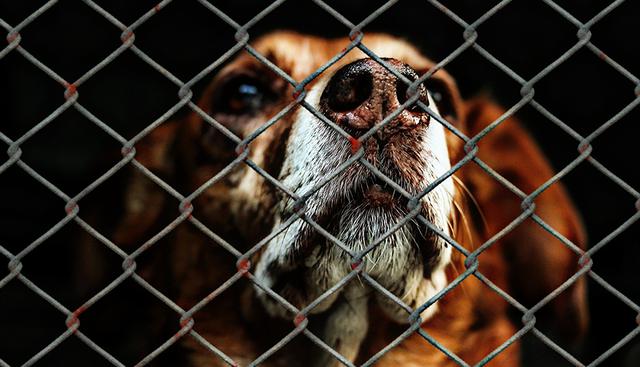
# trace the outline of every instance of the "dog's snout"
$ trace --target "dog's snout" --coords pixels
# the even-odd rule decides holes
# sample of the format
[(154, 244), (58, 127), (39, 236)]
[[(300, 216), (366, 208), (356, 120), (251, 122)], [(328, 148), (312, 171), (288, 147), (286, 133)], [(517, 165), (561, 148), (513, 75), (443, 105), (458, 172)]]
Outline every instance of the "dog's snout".
[[(394, 74), (376, 61), (368, 58), (358, 60), (344, 66), (337, 71), (329, 81), (321, 97), (320, 104), (323, 113), (354, 136), (360, 136), (400, 107), (409, 97), (407, 93), (408, 87), (406, 82), (397, 78)], [(409, 127), (428, 122), (429, 115), (414, 105), (399, 114), (384, 130), (384, 136), (402, 130)], [(404, 63), (395, 59), (384, 59), (391, 67), (411, 81), (417, 80), (418, 76), (412, 68)], [(427, 90), (421, 84), (417, 91), (422, 102), (428, 104)]]

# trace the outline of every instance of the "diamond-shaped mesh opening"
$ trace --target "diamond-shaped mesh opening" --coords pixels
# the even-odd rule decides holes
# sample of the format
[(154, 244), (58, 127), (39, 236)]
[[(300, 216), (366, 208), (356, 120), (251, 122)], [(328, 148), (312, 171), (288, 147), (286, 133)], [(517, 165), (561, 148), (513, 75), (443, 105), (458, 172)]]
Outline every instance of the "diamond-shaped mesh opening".
[[(61, 76), (70, 81), (77, 79), (121, 45), (119, 38), (120, 32), (99, 15), (81, 2), (65, 2), (52, 7), (26, 27), (20, 32), (24, 40), (21, 44), (24, 48)], [(52, 47), (53, 43), (57, 47)], [(71, 58), (74, 62), (70, 63)]]
[[(413, 3), (399, 1), (385, 11), (382, 15), (377, 17), (365, 29), (369, 31), (377, 31), (390, 33), (401, 37), (407, 40), (420, 40), (419, 48), (425, 52), (432, 60), (439, 61), (453, 52), (464, 43), (461, 26), (429, 2)], [(455, 11), (457, 15), (470, 24), (495, 5), (496, 1), (488, 1), (470, 6), (468, 1), (460, 1), (453, 3), (445, 3), (449, 10)], [(485, 62), (484, 58), (479, 58), (473, 62), (457, 62), (466, 66), (463, 68), (453, 69), (448, 65), (444, 68), (452, 73), (457, 78), (462, 78), (466, 82), (458, 87), (464, 88), (471, 88), (473, 81), (467, 82), (469, 78), (467, 74), (472, 77), (478, 74), (471, 72), (464, 72), (466, 68), (477, 68), (476, 62)], [(465, 52), (451, 61), (455, 62), (461, 58), (465, 59), (471, 56), (472, 52)], [(354, 22), (360, 21), (359, 17), (350, 18)], [(413, 26), (416, 24), (424, 24), (419, 27)]]
[[(106, 287), (116, 279), (122, 275), (122, 264), (124, 259), (98, 239), (86, 231), (81, 226), (76, 223), (70, 223), (70, 234), (66, 242), (73, 245), (72, 249), (68, 250), (71, 255), (68, 260), (70, 263), (67, 270), (73, 274), (66, 285), (73, 285), (69, 291), (73, 296), (70, 301), (64, 303), (75, 309)], [(36, 257), (39, 251), (35, 251), (31, 257)], [(92, 214), (88, 214), (84, 217), (90, 217)], [(100, 233), (102, 229), (97, 229)]]
[[(136, 45), (142, 50), (185, 82), (189, 80), (199, 71), (203, 69), (223, 54), (237, 43), (234, 38), (235, 30), (196, 1), (191, 2), (173, 2), (161, 10), (142, 25), (136, 33)], [(158, 42), (164, 40), (175, 40), (170, 43)], [(181, 39), (188, 39), (190, 42), (180, 42)], [(211, 38), (215, 35), (215, 41)]]
[[(583, 214), (582, 216), (587, 228), (591, 228), (589, 232), (590, 239), (590, 243), (595, 244), (605, 238), (617, 228), (634, 215), (637, 215), (637, 211), (634, 198), (625, 190), (616, 184), (608, 177), (604, 175), (587, 162), (586, 162), (577, 167), (575, 171), (566, 176), (566, 181), (569, 186), (582, 177), (588, 176), (591, 177), (589, 187), (578, 188), (572, 192), (574, 196), (576, 203)], [(593, 192), (601, 192), (606, 193), (608, 198), (607, 202), (601, 203), (591, 202), (585, 199), (591, 196)], [(626, 236), (629, 234), (624, 232), (620, 235)], [(607, 216), (602, 214), (607, 212)], [(607, 246), (602, 249), (606, 250)]]
[[(471, 310), (464, 307), (465, 302), (473, 302), (474, 297), (479, 297), (483, 299), (479, 304), (487, 303), (501, 298), (496, 292), (474, 276), (466, 278), (442, 298), (438, 303), (439, 311), (438, 316), (428, 320), (421, 325), (419, 329), (407, 335), (406, 345), (411, 345), (419, 359), (422, 351), (431, 363), (443, 363), (447, 361), (454, 360), (459, 364), (475, 365), (488, 363), (488, 365), (501, 365), (517, 358), (517, 351), (512, 343), (522, 338), (522, 334), (526, 328), (519, 319), (523, 314), (519, 314), (510, 321), (508, 317), (492, 317), (489, 311), (480, 307)], [(464, 328), (465, 322), (484, 326), (480, 328), (471, 327), (466, 334), (453, 333), (443, 331), (443, 324), (458, 324), (451, 329)], [(383, 361), (387, 357), (391, 362), (396, 358), (402, 358), (404, 345), (402, 344), (381, 357)], [(394, 335), (412, 329), (405, 326), (389, 325), (394, 331)], [(486, 338), (489, 333), (494, 343), (488, 344), (476, 342)], [(380, 344), (376, 348), (386, 347), (391, 344), (391, 339), (384, 339), (386, 344)], [(476, 348), (464, 348), (465, 343), (472, 343)], [(493, 307), (505, 307), (503, 303), (493, 303)], [(464, 310), (456, 313), (455, 309)]]
[[(13, 50), (0, 60), (0, 66), (3, 71), (3, 79), (7, 85), (12, 85), (11, 93), (7, 93), (7, 96), (0, 101), (0, 105), (8, 112), (7, 119), (3, 122), (0, 132), (15, 140), (31, 129), (46, 118), (64, 103), (63, 93), (64, 89), (54, 80), (49, 77), (34, 65)], [(35, 105), (40, 108), (30, 108)]]
[[(140, 276), (162, 293), (187, 310), (220, 287), (237, 273), (235, 257), (215, 241), (202, 235), (202, 232), (191, 223), (184, 222), (180, 224), (169, 234), (140, 255), (137, 262)], [(242, 249), (242, 244), (233, 243), (229, 245)], [(159, 263), (165, 264), (161, 269), (154, 265)], [(224, 231), (220, 231), (221, 236), (227, 235)], [(220, 298), (228, 298), (225, 294)]]
[[(117, 172), (85, 197), (80, 203), (82, 212), (81, 216), (83, 221), (92, 228), (105, 235), (108, 239), (113, 240), (112, 234), (115, 230), (116, 225), (122, 220), (121, 216), (123, 212), (124, 201), (120, 199), (122, 192), (122, 187), (125, 187), (131, 175), (129, 169), (124, 169)], [(81, 230), (83, 240), (90, 242), (100, 243), (100, 241), (90, 234), (83, 230)], [(108, 213), (110, 220), (101, 221), (96, 218), (101, 213)], [(107, 199), (109, 204), (105, 205), (104, 199)], [(117, 245), (123, 246), (122, 243)]]
[[(44, 241), (32, 251), (27, 254), (21, 261), (23, 267), (21, 273), (50, 295), (63, 304), (72, 307), (81, 305), (88, 297), (93, 295), (85, 292), (95, 293), (107, 285), (109, 281), (102, 281), (90, 279), (101, 273), (101, 268), (118, 259), (112, 254), (106, 253), (90, 254), (98, 249), (78, 246), (77, 237), (81, 229), (74, 223), (69, 223)], [(53, 260), (60, 251), (69, 254), (67, 258)], [(75, 275), (82, 273), (84, 266), (86, 272), (82, 282)], [(112, 273), (110, 277), (116, 277)]]
[[(480, 26), (478, 30), (480, 34), (478, 42), (493, 55), (516, 72), (526, 78), (531, 78), (573, 46), (576, 42), (576, 31), (575, 27), (552, 9), (541, 2), (523, 4), (517, 1), (513, 1)], [(537, 26), (542, 18), (546, 22), (554, 22), (554, 29)], [(527, 51), (529, 47), (536, 47), (537, 53)], [(517, 42), (508, 42), (507, 39), (518, 40)], [(548, 42), (548, 38), (553, 38), (553, 43)], [(509, 28), (509, 36), (504, 32)]]
[[(111, 154), (119, 149), (119, 143), (73, 108), (69, 108), (44, 127), (19, 147), (23, 150), (22, 160), (44, 176), (60, 189), (70, 194), (77, 193), (94, 182), (122, 158)], [(83, 178), (74, 177), (75, 172), (89, 172)], [(91, 142), (83, 138), (91, 135)], [(70, 161), (67, 157), (78, 157)], [(71, 129), (75, 133), (65, 133)]]
[[(554, 171), (557, 172), (578, 158), (580, 153), (578, 149), (579, 143), (565, 128), (573, 130), (580, 127), (570, 126), (570, 120), (562, 120), (566, 125), (558, 125), (551, 121), (539, 111), (530, 105), (525, 105), (522, 109), (517, 112), (514, 117), (525, 127), (539, 145), (545, 155), (549, 160)], [(572, 175), (570, 172), (567, 176), (563, 177), (562, 182), (566, 183)], [(578, 170), (589, 163), (581, 163), (575, 168)], [(544, 79), (540, 83), (544, 83)], [(544, 177), (548, 179), (551, 177)]]
[[(260, 308), (240, 307), (232, 300), (241, 295), (251, 283), (245, 279), (239, 279), (223, 290), (212, 286), (206, 294), (201, 294), (193, 299), (203, 300), (208, 295), (206, 303), (201, 303), (193, 316), (196, 323), (194, 330), (202, 335), (206, 340), (225, 354), (237, 355), (236, 350), (241, 347), (229, 342), (230, 335), (248, 335), (251, 331), (237, 326), (239, 321), (247, 317), (259, 319), (264, 316)], [(274, 344), (294, 327), (289, 320), (265, 320), (264, 328), (276, 327), (278, 337), (272, 337), (267, 335), (259, 340), (256, 347), (251, 349), (252, 356), (246, 355), (247, 360), (254, 358), (268, 349), (271, 345), (264, 344), (270, 342)], [(226, 319), (222, 322), (212, 315), (223, 313), (227, 315)], [(194, 341), (190, 340), (187, 345), (194, 346)], [(210, 298), (211, 292), (215, 292), (216, 297)], [(189, 308), (197, 305), (191, 304), (185, 304)]]
[[(126, 138), (130, 139), (165, 113), (179, 102), (178, 92), (180, 88), (128, 50), (122, 54), (89, 79), (78, 88), (80, 96), (79, 102), (96, 117), (107, 124), (118, 133)], [(106, 99), (104, 93), (108, 93), (111, 97)], [(177, 116), (171, 115), (169, 120)], [(148, 86), (154, 84), (154, 89)]]
[[(592, 51), (583, 48), (536, 84), (536, 92), (540, 96), (536, 100), (579, 133), (586, 136), (612, 117), (630, 103), (636, 96), (632, 93), (635, 85), (621, 74), (599, 59)], [(625, 98), (615, 97), (606, 91), (619, 90)], [(591, 105), (595, 107), (588, 111), (582, 107), (586, 105)]]

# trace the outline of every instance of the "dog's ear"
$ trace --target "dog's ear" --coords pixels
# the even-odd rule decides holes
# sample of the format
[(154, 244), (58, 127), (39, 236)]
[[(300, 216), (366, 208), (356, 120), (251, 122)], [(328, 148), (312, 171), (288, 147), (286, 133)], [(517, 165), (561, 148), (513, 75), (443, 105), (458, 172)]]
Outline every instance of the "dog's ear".
[[(579, 256), (532, 219), (528, 218), (494, 246), (504, 257), (508, 274), (507, 279), (510, 294), (526, 306), (530, 307), (555, 290), (580, 269)], [(528, 195), (541, 186), (555, 174), (537, 145), (515, 118), (508, 118), (479, 141), (478, 157), (502, 176)], [(464, 182), (475, 198), (486, 220), (485, 237), (489, 238), (500, 231), (522, 213), (521, 199), (474, 163), (465, 165)], [(535, 214), (566, 239), (583, 250), (586, 244), (586, 235), (578, 213), (561, 183), (556, 181), (535, 199)], [(540, 317), (552, 316), (552, 322), (564, 336), (572, 338), (581, 337), (586, 330), (588, 319), (585, 279), (581, 277), (575, 284), (564, 291), (539, 313)], [(504, 114), (505, 110), (484, 97), (465, 103), (465, 126), (469, 136), (473, 137)]]
[[(132, 167), (131, 172), (125, 187), (124, 198), (124, 212), (122, 218), (116, 227), (113, 238), (116, 243), (122, 246), (133, 245), (143, 237), (157, 222), (164, 208), (166, 195), (163, 189), (151, 180), (136, 167)], [(173, 151), (179, 125), (179, 121), (169, 121), (157, 127), (135, 145), (136, 152), (135, 159), (154, 174), (165, 180), (173, 176), (175, 169)]]

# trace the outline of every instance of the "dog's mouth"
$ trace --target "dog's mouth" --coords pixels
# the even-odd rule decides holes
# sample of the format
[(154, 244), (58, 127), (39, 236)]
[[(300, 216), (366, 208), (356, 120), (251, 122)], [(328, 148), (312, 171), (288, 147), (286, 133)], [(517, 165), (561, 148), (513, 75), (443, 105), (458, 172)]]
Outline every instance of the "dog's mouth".
[(391, 190), (389, 186), (386, 182), (382, 181), (382, 182), (379, 181), (368, 186), (365, 190), (364, 196), (365, 200), (375, 206), (393, 206), (396, 200), (395, 195), (395, 191)]
[[(386, 178), (379, 177), (371, 172), (364, 172), (367, 168), (361, 167), (345, 173), (345, 176), (350, 176), (352, 180), (350, 185), (338, 189), (331, 187), (324, 200), (316, 202), (319, 210), (315, 211), (312, 218), (321, 226), (335, 235), (346, 227), (353, 225), (351, 221), (344, 218), (371, 216), (370, 225), (376, 227), (385, 225), (382, 221), (389, 220), (402, 219), (410, 213), (409, 205), (410, 199), (407, 194), (411, 195), (418, 190), (403, 183), (389, 183)], [(421, 213), (428, 211), (428, 202), (421, 206)], [(389, 178), (391, 170), (380, 168)]]
[(408, 207), (409, 199), (405, 196), (397, 191), (391, 184), (381, 178), (377, 178), (377, 177), (366, 182), (360, 191), (360, 195), (356, 195), (354, 199), (370, 207), (376, 208), (399, 209), (403, 209)]

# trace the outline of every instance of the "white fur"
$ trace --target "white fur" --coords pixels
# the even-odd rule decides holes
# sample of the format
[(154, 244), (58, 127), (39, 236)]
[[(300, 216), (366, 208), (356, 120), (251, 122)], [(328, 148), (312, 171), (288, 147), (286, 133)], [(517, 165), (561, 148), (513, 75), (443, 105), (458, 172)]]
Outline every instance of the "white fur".
[[(417, 247), (426, 244), (418, 244), (407, 226), (402, 226), (365, 257), (365, 271), (384, 286), (391, 288), (402, 279), (406, 279), (406, 288), (392, 291), (402, 300), (413, 307), (418, 307), (427, 301), (446, 286), (445, 266), (450, 262), (451, 251), (439, 237), (434, 245), (440, 249), (440, 255), (430, 277), (424, 278), (422, 261)], [(300, 108), (297, 112), (286, 149), (286, 154), (280, 181), (299, 196), (307, 193), (351, 156), (349, 142), (304, 108)], [(304, 265), (308, 268), (306, 291), (310, 302), (349, 273), (352, 260), (342, 249), (328, 242), (329, 250), (322, 256), (318, 257), (318, 247), (325, 243), (302, 244), (301, 234), (310, 226), (302, 220), (298, 220), (268, 244), (257, 266), (256, 277), (267, 286), (273, 286), (276, 281), (267, 271), (268, 266), (274, 262), (280, 271), (288, 271)], [(361, 176), (345, 170), (306, 200), (305, 214), (313, 219), (327, 208), (339, 208), (332, 215), (338, 215), (339, 231), (335, 235), (355, 252), (362, 250), (374, 240), (379, 237), (403, 217), (403, 213), (386, 211), (382, 208), (364, 209), (351, 198), (354, 188), (360, 184)], [(424, 137), (422, 149), (425, 163), (422, 168), (423, 188), (451, 169), (443, 126), (433, 119)], [(432, 208), (434, 225), (449, 235), (447, 222), (452, 208), (453, 184), (452, 179), (447, 179), (422, 198), (423, 205)], [(377, 296), (379, 303), (389, 315), (401, 322), (407, 322), (407, 314), (383, 296)], [(318, 106), (321, 95), (330, 77), (325, 77), (308, 92), (307, 101), (311, 106)], [(314, 246), (315, 255), (299, 264), (291, 253), (302, 245)], [(291, 210), (294, 204), (294, 200), (282, 200), (279, 209), (280, 216)], [(326, 310), (338, 296), (338, 291), (313, 311), (320, 312)], [(423, 321), (429, 318), (436, 312), (437, 304), (422, 312)], [(259, 297), (270, 304), (267, 308), (278, 314), (262, 291), (258, 289)], [(277, 218), (274, 230), (283, 222), (283, 218)], [(429, 95), (431, 108), (437, 112), (434, 102)]]

